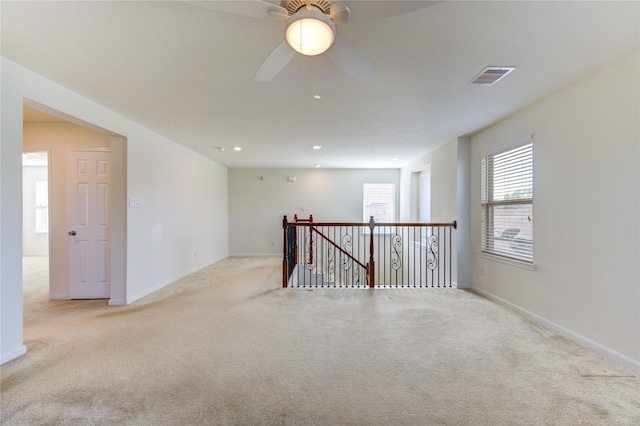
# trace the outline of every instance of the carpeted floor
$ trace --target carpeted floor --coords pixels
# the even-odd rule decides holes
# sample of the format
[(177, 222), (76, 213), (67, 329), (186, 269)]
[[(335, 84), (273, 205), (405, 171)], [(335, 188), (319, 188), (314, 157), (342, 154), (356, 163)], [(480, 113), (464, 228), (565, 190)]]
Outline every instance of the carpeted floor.
[(1, 374), (1, 425), (115, 425), (517, 425), (640, 425), (640, 379), (627, 370), (473, 293), (452, 289), (389, 290), (281, 289), (280, 258), (227, 258), (127, 307), (108, 307), (105, 301), (49, 301), (47, 288), (25, 289), (25, 337), (28, 354), (4, 365)]

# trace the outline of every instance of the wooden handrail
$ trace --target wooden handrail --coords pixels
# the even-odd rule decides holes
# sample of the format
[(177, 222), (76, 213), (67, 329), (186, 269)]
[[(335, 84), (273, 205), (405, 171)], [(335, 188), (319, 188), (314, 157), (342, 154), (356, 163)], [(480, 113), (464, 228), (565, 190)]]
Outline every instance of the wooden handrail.
[[(452, 227), (457, 230), (457, 220), (450, 223), (426, 223), (412, 222), (404, 223), (406, 222), (384, 223), (374, 223), (374, 227), (402, 226), (417, 227)], [(370, 223), (333, 222), (312, 222), (314, 223), (300, 222), (288, 222), (287, 226), (305, 227), (308, 226), (343, 226), (366, 227), (370, 227)]]
[(314, 223), (311, 227), (315, 233), (316, 232), (319, 235), (325, 240), (341, 252), (350, 259), (359, 265), (364, 268), (366, 268), (366, 266), (357, 259), (350, 254), (339, 246), (333, 241), (327, 237), (320, 231), (314, 228), (317, 223)]
[(411, 222), (407, 223), (375, 223), (375, 227), (390, 226), (397, 226), (420, 227), (452, 227), (457, 230), (457, 221), (454, 221), (450, 223), (415, 223)]

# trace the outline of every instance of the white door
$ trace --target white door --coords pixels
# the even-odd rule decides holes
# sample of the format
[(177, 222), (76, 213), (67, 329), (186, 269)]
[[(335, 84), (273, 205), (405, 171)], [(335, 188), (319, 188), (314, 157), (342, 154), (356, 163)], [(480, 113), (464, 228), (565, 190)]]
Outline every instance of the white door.
[(109, 298), (110, 294), (110, 246), (109, 242), (110, 228), (109, 206), (111, 171), (110, 152), (103, 150), (94, 151), (70, 151), (68, 157), (68, 177), (67, 181), (68, 211), (68, 225), (69, 299), (79, 299)]

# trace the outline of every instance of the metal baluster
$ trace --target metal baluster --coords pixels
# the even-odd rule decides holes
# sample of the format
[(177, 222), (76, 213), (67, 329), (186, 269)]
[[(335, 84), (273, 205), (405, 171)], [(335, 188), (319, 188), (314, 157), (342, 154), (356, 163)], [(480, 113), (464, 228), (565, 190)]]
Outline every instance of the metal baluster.
[(452, 241), (452, 227), (449, 226), (449, 248), (450, 246), (449, 255), (449, 287), (452, 287), (452, 245), (451, 247)]
[(440, 227), (437, 227), (438, 248), (437, 257), (438, 261), (436, 265), (436, 274), (437, 286), (439, 289), (440, 285), (440, 255), (441, 251), (439, 246), (440, 240)]

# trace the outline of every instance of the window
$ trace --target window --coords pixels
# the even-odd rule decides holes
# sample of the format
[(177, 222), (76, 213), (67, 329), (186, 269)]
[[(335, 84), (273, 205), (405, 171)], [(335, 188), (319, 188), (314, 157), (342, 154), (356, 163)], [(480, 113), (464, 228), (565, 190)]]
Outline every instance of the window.
[(48, 181), (44, 180), (35, 180), (35, 233), (48, 233), (49, 229), (48, 224)]
[(430, 167), (420, 172), (419, 179), (419, 222), (424, 223), (431, 223), (431, 171)]
[(482, 208), (482, 251), (488, 253), (527, 262), (533, 264), (533, 144), (531, 136), (504, 147), (488, 155), (482, 159), (482, 192), (481, 196)]
[[(431, 223), (431, 170), (430, 165), (419, 174), (419, 222), (424, 223)], [(426, 246), (428, 237), (432, 232), (432, 227), (420, 227), (420, 243)]]
[(395, 184), (387, 183), (363, 183), (363, 222), (368, 223), (372, 215), (376, 223), (391, 223), (395, 222)]

